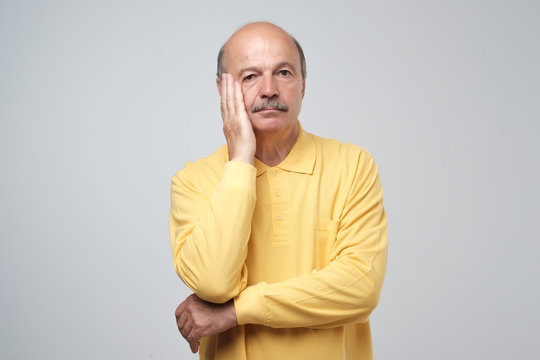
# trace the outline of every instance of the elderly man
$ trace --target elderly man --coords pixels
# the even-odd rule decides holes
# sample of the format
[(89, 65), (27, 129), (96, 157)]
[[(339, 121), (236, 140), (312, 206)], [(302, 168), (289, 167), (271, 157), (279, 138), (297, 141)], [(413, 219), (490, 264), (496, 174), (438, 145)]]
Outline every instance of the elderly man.
[(377, 168), (370, 154), (360, 147), (318, 137), (303, 131), (298, 119), (305, 90), (305, 61), (303, 52), (297, 41), (280, 28), (268, 23), (253, 23), (243, 27), (230, 37), (219, 53), (217, 87), (220, 94), (223, 128), (227, 144), (208, 157), (187, 165), (172, 178), (170, 224), (171, 244), (176, 272), (193, 292), (175, 311), (178, 328), (194, 352), (200, 350), (201, 359), (325, 359), (372, 359), (369, 315), (377, 304), (385, 273), (387, 253), (387, 229)]

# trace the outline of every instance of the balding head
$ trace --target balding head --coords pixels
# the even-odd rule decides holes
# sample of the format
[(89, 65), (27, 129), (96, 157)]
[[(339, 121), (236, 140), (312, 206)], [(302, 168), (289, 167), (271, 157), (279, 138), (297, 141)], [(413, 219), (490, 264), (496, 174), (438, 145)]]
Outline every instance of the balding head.
[[(226, 54), (228, 48), (234, 46), (235, 42), (240, 42), (249, 37), (259, 37), (263, 38), (271, 36), (274, 37), (281, 37), (286, 41), (290, 41), (296, 48), (298, 52), (301, 75), (303, 80), (305, 80), (307, 75), (306, 64), (304, 53), (299, 43), (296, 39), (281, 28), (273, 24), (266, 22), (254, 22), (256, 23), (251, 23), (244, 26), (234, 33), (220, 49), (217, 62), (217, 77), (221, 78), (222, 74), (227, 71), (226, 69), (227, 63)], [(233, 52), (233, 49), (228, 50)]]

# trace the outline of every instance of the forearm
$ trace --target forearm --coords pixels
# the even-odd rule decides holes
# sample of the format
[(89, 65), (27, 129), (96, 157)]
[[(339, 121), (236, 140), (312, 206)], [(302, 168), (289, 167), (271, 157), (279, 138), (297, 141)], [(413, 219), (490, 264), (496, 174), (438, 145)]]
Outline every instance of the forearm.
[(170, 218), (171, 246), (176, 271), (187, 285), (201, 298), (208, 301), (222, 303), (237, 295), (247, 285), (247, 269), (244, 263), (247, 253), (247, 245), (251, 230), (251, 221), (255, 204), (255, 169), (249, 165), (232, 162), (225, 164), (223, 176), (208, 199), (202, 199), (200, 194), (196, 194), (180, 181), (173, 182), (171, 214)]
[(367, 266), (354, 257), (344, 257), (336, 260), (320, 271), (290, 279), (286, 281), (272, 284), (262, 283), (247, 287), (235, 300), (239, 324), (249, 323), (278, 328), (305, 327), (321, 328), (339, 326), (349, 323), (363, 322), (367, 321), (370, 314), (377, 305), (385, 273), (387, 252), (386, 247), (386, 234), (381, 234), (380, 241), (376, 244), (377, 250), (372, 262)]

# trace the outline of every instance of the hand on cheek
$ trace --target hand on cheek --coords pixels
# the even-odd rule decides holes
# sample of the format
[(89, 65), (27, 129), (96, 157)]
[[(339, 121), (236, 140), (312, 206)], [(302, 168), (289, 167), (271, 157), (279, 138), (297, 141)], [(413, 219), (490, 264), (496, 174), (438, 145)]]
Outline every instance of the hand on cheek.
[(223, 73), (221, 80), (221, 112), (223, 120), (223, 130), (227, 141), (229, 154), (229, 160), (241, 161), (253, 164), (254, 159), (256, 142), (254, 132), (246, 110), (243, 91), (240, 84), (229, 74)]

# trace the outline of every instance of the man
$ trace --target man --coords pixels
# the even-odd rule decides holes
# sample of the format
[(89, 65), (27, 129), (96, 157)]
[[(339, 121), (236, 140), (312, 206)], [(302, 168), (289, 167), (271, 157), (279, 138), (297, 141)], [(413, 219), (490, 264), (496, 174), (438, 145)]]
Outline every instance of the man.
[(282, 29), (270, 23), (253, 23), (243, 27), (229, 38), (219, 54), (217, 86), (220, 94), (224, 134), (228, 144), (209, 157), (190, 163), (172, 178), (170, 225), (171, 244), (176, 272), (193, 292), (176, 310), (177, 326), (194, 353), (199, 350), (201, 359), (372, 359), (369, 315), (377, 304), (385, 272), (387, 247), (386, 218), (382, 203), (382, 190), (373, 158), (363, 148), (317, 137), (302, 130), (298, 119), (305, 90), (305, 59), (300, 45)]

